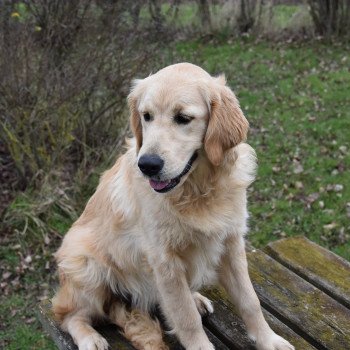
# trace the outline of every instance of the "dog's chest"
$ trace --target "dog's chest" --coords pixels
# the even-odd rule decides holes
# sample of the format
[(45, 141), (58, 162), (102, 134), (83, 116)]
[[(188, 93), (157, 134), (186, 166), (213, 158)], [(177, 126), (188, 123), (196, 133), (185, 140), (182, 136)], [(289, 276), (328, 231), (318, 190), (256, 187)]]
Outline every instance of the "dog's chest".
[(206, 285), (217, 284), (217, 272), (220, 265), (221, 258), (224, 251), (224, 240), (209, 238), (202, 236), (202, 239), (198, 239), (195, 243), (190, 244), (187, 248), (183, 250), (180, 254), (186, 265), (187, 278), (191, 289), (195, 291)]
[(178, 217), (169, 215), (165, 219), (155, 224), (156, 229), (154, 233), (159, 247), (169, 247), (175, 251), (181, 258), (185, 266), (189, 285), (192, 290), (197, 290), (204, 285), (215, 284), (217, 281), (217, 272), (223, 252), (225, 247), (224, 243), (227, 236), (227, 230), (221, 230), (210, 232), (201, 230), (200, 227), (194, 227)]
[(142, 213), (142, 226), (147, 242), (151, 242), (154, 249), (160, 251), (172, 250), (178, 254), (186, 265), (187, 277), (191, 289), (196, 290), (205, 285), (216, 283), (217, 272), (220, 265), (221, 258), (225, 250), (225, 240), (231, 234), (244, 231), (247, 215), (245, 205), (245, 191), (238, 194), (240, 201), (240, 206), (235, 205), (235, 197), (229, 193), (224, 194), (217, 199), (197, 201), (192, 204), (182, 206), (174, 205), (164, 200), (158, 202), (150, 201), (151, 205)]

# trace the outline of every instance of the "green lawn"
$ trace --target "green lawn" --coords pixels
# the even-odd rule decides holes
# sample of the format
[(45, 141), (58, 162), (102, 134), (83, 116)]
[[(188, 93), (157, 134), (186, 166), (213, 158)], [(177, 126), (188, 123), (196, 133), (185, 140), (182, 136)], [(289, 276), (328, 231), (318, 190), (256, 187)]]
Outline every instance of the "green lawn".
[(349, 92), (350, 80), (350, 66), (349, 45), (341, 44), (323, 44), (319, 42), (298, 44), (256, 42), (250, 41), (234, 41), (231, 43), (213, 44), (194, 42), (178, 44), (174, 56), (176, 61), (189, 61), (201, 66), (213, 74), (225, 72), (229, 84), (237, 94), (244, 112), (250, 122), (251, 130), (248, 141), (256, 150), (259, 161), (259, 168), (257, 180), (250, 189), (250, 209), (251, 215), (249, 239), (257, 246), (261, 246), (272, 240), (287, 236), (304, 235), (350, 260), (349, 230), (350, 226), (350, 179), (349, 175), (350, 161), (350, 96)]
[[(259, 167), (257, 179), (249, 191), (250, 227), (249, 239), (255, 245), (260, 247), (275, 239), (295, 235), (304, 235), (350, 260), (350, 44), (338, 43), (323, 43), (317, 40), (301, 43), (254, 41), (250, 39), (232, 39), (227, 36), (233, 32), (227, 21), (232, 15), (225, 8), (215, 5), (213, 9), (213, 28), (218, 30), (215, 35), (224, 38), (221, 43), (217, 38), (211, 42), (189, 41), (175, 44), (161, 52), (155, 52), (155, 59), (151, 65), (156, 71), (161, 56), (162, 66), (177, 62), (188, 61), (199, 65), (213, 74), (225, 73), (229, 84), (235, 91), (251, 126), (248, 142), (256, 149), (259, 161)], [(56, 349), (53, 343), (43, 332), (37, 318), (37, 305), (41, 297), (53, 295), (56, 280), (55, 267), (52, 256), (73, 219), (82, 209), (88, 197), (93, 193), (98, 181), (98, 175), (109, 165), (99, 164), (88, 174), (76, 176), (63, 186), (57, 181), (51, 189), (50, 184), (34, 191), (30, 188), (23, 194), (18, 195), (10, 206), (10, 231), (4, 231), (0, 236), (0, 271), (2, 275), (0, 294), (0, 348), (12, 350), (35, 349)], [(311, 21), (306, 7), (278, 5), (273, 7), (273, 19), (265, 25), (276, 35), (310, 26)], [(181, 30), (195, 28), (199, 23), (196, 5), (184, 2), (179, 8), (178, 17), (174, 20), (169, 5), (163, 3), (162, 12), (166, 19), (166, 24)], [(20, 2), (16, 9), (22, 22), (26, 17), (26, 7)], [(141, 12), (141, 23), (148, 23), (151, 16), (144, 7)], [(49, 231), (49, 238), (44, 236)], [(65, 193), (66, 185), (69, 193)]]
[[(243, 110), (250, 122), (251, 129), (248, 141), (256, 150), (259, 158), (259, 169), (257, 178), (249, 192), (249, 206), (251, 214), (249, 239), (257, 246), (262, 246), (272, 240), (287, 236), (304, 235), (350, 260), (349, 224), (350, 208), (350, 158), (349, 154), (350, 146), (350, 65), (349, 44), (325, 44), (316, 41), (302, 44), (274, 43), (233, 40), (231, 42), (217, 43), (186, 42), (178, 43), (172, 53), (164, 53), (164, 65), (176, 62), (187, 61), (200, 65), (213, 74), (225, 73), (229, 84), (237, 94)], [(15, 294), (0, 294), (0, 345), (7, 349), (54, 349), (52, 342), (44, 336), (36, 319), (36, 305), (43, 289), (53, 290), (44, 284), (54, 279), (54, 266), (51, 259), (49, 270), (45, 269), (45, 264), (60, 240), (58, 236), (56, 241), (47, 244), (45, 255), (35, 258), (35, 249), (29, 245), (28, 249), (33, 255), (33, 261), (28, 268), (23, 267), (26, 249), (21, 252), (14, 242), (1, 242), (0, 254), (7, 270), (19, 275), (20, 286), (10, 288)], [(50, 225), (59, 235), (64, 233), (71, 221), (60, 209), (52, 209), (51, 214), (44, 216)], [(78, 212), (96, 184), (97, 176), (92, 176), (76, 206)], [(12, 205), (21, 208), (27, 206), (25, 197), (19, 197)], [(24, 240), (18, 232), (19, 241)]]
[(5, 297), (1, 295), (0, 313), (6, 320), (2, 326), (0, 326), (5, 328), (0, 332), (0, 344), (4, 347), (0, 347), (9, 350), (52, 350), (57, 349), (53, 343), (43, 332), (37, 320), (35, 306), (26, 292), (21, 292), (15, 295)]

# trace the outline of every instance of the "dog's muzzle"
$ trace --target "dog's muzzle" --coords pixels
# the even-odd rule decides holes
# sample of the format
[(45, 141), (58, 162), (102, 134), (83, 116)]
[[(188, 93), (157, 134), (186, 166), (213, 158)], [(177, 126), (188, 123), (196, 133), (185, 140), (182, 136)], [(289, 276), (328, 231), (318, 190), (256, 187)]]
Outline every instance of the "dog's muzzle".
[(163, 169), (164, 163), (163, 159), (162, 159), (157, 155), (152, 155), (154, 154), (150, 155), (142, 155), (139, 160), (138, 162), (138, 166), (142, 172), (144, 174), (150, 177), (157, 175)]
[(181, 180), (181, 178), (189, 172), (194, 162), (197, 158), (198, 157), (198, 153), (199, 152), (195, 151), (183, 170), (179, 175), (172, 179), (163, 181), (158, 181), (151, 178), (149, 182), (152, 188), (157, 192), (161, 193), (165, 193), (169, 191), (179, 184)]

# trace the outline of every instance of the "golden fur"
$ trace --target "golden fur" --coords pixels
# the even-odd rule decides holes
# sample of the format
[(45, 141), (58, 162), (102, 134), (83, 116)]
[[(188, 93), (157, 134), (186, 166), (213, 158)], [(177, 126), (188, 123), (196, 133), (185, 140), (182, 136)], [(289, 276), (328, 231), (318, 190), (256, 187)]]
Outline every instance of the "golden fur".
[[(155, 350), (167, 348), (163, 341), (159, 323), (148, 315), (154, 305), (159, 304), (169, 324), (185, 348), (191, 350), (205, 350), (214, 349), (203, 330), (200, 314), (213, 311), (211, 302), (196, 291), (205, 285), (221, 283), (237, 306), (247, 327), (248, 332), (259, 350), (291, 350), (292, 346), (272, 331), (264, 319), (259, 303), (248, 276), (244, 245), (244, 235), (247, 229), (246, 189), (254, 179), (255, 157), (253, 149), (244, 142), (248, 129), (248, 124), (233, 93), (227, 86), (223, 77), (214, 78), (197, 66), (185, 63), (167, 67), (145, 79), (136, 81), (128, 98), (131, 112), (131, 128), (136, 138), (129, 141), (128, 149), (110, 170), (105, 172), (95, 193), (91, 198), (81, 216), (70, 229), (56, 255), (61, 285), (53, 301), (53, 310), (63, 329), (70, 333), (80, 350), (106, 350), (106, 340), (92, 328), (92, 323), (101, 319), (108, 319), (121, 327), (125, 335), (137, 349)], [(138, 159), (145, 154), (156, 154), (164, 158), (164, 168), (156, 181), (169, 181), (183, 173), (193, 153), (199, 154), (189, 172), (182, 176), (177, 186), (167, 193), (156, 193), (138, 168)], [(173, 116), (180, 112), (192, 120), (186, 125), (177, 125)], [(123, 296), (131, 296), (131, 308), (123, 304)], [(149, 121), (144, 118), (147, 113), (152, 116)]]

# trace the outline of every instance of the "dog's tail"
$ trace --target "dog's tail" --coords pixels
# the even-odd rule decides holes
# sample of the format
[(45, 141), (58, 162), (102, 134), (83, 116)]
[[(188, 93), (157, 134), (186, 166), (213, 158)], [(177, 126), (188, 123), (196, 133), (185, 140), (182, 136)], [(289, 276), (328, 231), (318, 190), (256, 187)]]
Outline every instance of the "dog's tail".
[(123, 329), (124, 336), (129, 340), (136, 349), (143, 350), (168, 350), (168, 346), (163, 342), (162, 331), (158, 320), (151, 319), (150, 315), (139, 310), (135, 309), (128, 311), (123, 303), (117, 301), (113, 303), (110, 309), (109, 316), (111, 321)]

